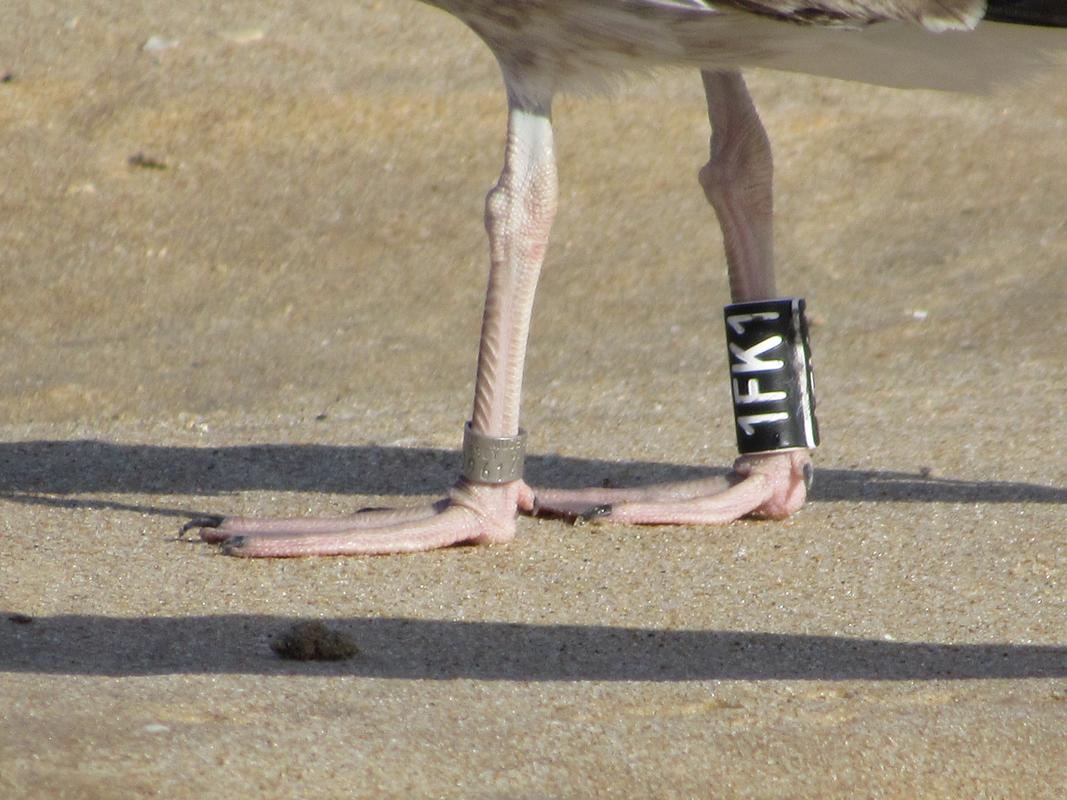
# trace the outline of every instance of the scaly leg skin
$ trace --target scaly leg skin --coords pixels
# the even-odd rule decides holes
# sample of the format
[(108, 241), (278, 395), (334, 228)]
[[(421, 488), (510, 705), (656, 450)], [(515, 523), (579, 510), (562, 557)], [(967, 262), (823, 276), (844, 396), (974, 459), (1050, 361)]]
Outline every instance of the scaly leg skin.
[[(703, 77), (712, 129), (710, 160), (698, 176), (723, 232), (733, 302), (776, 298), (773, 264), (772, 195), (773, 168), (769, 141), (740, 74), (736, 72), (703, 72)], [(814, 470), (807, 450), (741, 456), (726, 478), (628, 489), (535, 490), (533, 513), (636, 524), (721, 524), (746, 516), (781, 519), (803, 507)]]
[[(521, 388), (530, 316), (535, 291), (557, 202), (557, 183), (550, 113), (550, 98), (539, 99), (509, 84), (508, 136), (503, 174), (486, 199), (486, 218), (491, 264), (483, 320), (471, 430), (489, 437), (510, 437), (518, 434)], [(461, 478), (445, 500), (418, 509), (368, 510), (351, 517), (324, 520), (225, 518), (194, 520), (184, 529), (199, 528), (202, 540), (220, 544), (224, 553), (237, 556), (287, 556), (395, 553), (421, 551), (462, 543), (502, 543), (514, 538), (517, 510), (534, 504), (529, 487), (521, 480), (496, 485), (472, 482)]]
[[(806, 450), (743, 456), (726, 478), (626, 490), (534, 490), (521, 480), (494, 486), (460, 479), (447, 499), (426, 507), (403, 510), (367, 510), (352, 517), (322, 520), (215, 518), (191, 522), (205, 541), (219, 543), (227, 554), (245, 556), (376, 554), (420, 551), (462, 543), (506, 542), (514, 537), (516, 511), (641, 524), (721, 524), (747, 515), (782, 518), (802, 507), (813, 468)], [(548, 97), (539, 99), (510, 77), (508, 139), (504, 171), (485, 204), (491, 263), (479, 357), (471, 430), (492, 437), (512, 437), (518, 433), (522, 376), (532, 302), (556, 206), (557, 186)], [(723, 229), (734, 302), (775, 297), (771, 228), (771, 161), (768, 141), (739, 73), (703, 73), (713, 131), (710, 160), (699, 179)]]
[(737, 459), (731, 473), (725, 477), (625, 489), (535, 490), (531, 512), (536, 515), (560, 516), (578, 521), (611, 522), (654, 525), (708, 525), (725, 524), (746, 516), (773, 519), (784, 519), (803, 506), (814, 473), (808, 451), (796, 450), (779, 453), (752, 455)]

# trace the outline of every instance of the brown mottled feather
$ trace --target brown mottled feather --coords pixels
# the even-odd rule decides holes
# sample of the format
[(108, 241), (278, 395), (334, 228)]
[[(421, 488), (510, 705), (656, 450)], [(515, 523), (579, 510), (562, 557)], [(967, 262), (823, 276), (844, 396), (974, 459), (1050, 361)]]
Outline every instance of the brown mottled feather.
[(786, 21), (821, 24), (861, 24), (894, 20), (917, 23), (928, 29), (937, 31), (955, 29), (965, 30), (973, 28), (981, 18), (985, 9), (985, 0), (718, 0), (718, 6), (732, 7)]
[(1067, 35), (1018, 26), (979, 24), (986, 7), (986, 0), (423, 0), (460, 18), (491, 47), (506, 74), (523, 80), (514, 82), (544, 97), (561, 88), (605, 84), (624, 71), (672, 64), (709, 69), (764, 67), (901, 87), (983, 92), (1049, 65), (1048, 51), (1065, 47)]

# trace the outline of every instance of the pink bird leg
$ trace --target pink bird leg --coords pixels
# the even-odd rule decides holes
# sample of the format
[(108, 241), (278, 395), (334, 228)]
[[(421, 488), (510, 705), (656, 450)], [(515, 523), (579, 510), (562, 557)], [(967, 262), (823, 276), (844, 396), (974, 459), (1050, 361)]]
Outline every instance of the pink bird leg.
[[(224, 553), (237, 556), (287, 556), (396, 553), (422, 551), (463, 543), (504, 543), (515, 537), (517, 512), (637, 524), (721, 524), (749, 515), (782, 519), (803, 506), (812, 468), (806, 449), (740, 457), (726, 478), (630, 489), (590, 489), (574, 491), (530, 488), (520, 477), (500, 484), (461, 477), (443, 500), (420, 508), (364, 511), (348, 517), (322, 520), (221, 517), (191, 521), (184, 529), (198, 528), (203, 541), (220, 544)], [(490, 253), (490, 271), (482, 328), (471, 427), (473, 434), (507, 440), (519, 434), (520, 404), (528, 331), (534, 295), (557, 205), (557, 177), (550, 112), (554, 90), (536, 66), (514, 56), (509, 44), (486, 37), (502, 65), (508, 97), (508, 129), (503, 172), (487, 198), (485, 217)], [(700, 182), (719, 220), (724, 237), (733, 301), (775, 298), (772, 244), (771, 155), (768, 140), (739, 72), (706, 70), (703, 75), (712, 130), (710, 162), (700, 171)]]

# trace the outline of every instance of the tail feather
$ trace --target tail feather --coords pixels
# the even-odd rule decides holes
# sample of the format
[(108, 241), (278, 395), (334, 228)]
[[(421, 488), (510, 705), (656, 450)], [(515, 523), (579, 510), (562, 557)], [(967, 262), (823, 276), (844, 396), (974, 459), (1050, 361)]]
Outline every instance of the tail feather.
[[(725, 41), (747, 43), (749, 52), (735, 52), (734, 65), (785, 70), (901, 88), (920, 88), (985, 93), (1023, 81), (1038, 80), (1044, 72), (1058, 77), (1067, 72), (1067, 33), (1056, 28), (980, 22), (974, 31), (949, 31), (937, 34), (913, 24), (891, 22), (877, 23), (857, 32), (809, 26), (784, 26), (779, 23), (733, 17), (736, 36)], [(716, 30), (711, 22), (705, 35), (698, 25), (686, 26), (682, 39), (699, 53), (699, 41), (714, 41)]]
[(989, 21), (1053, 27), (1067, 27), (1067, 4), (1062, 0), (988, 0), (985, 19)]

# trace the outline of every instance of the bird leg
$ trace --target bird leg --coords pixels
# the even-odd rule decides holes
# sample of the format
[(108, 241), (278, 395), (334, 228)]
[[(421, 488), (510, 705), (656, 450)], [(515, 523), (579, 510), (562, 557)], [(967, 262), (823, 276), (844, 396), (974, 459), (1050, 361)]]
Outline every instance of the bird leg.
[[(473, 442), (514, 441), (519, 432), (520, 399), (528, 330), (534, 295), (557, 202), (557, 183), (549, 100), (537, 102), (509, 87), (508, 133), (504, 169), (498, 182), (486, 198), (486, 220), (491, 262), (478, 361), (475, 397), (470, 429)], [(393, 510), (367, 510), (350, 517), (324, 520), (228, 518), (193, 520), (185, 529), (199, 528), (202, 540), (220, 544), (226, 554), (242, 556), (285, 556), (394, 553), (420, 551), (462, 543), (505, 542), (514, 537), (517, 509), (533, 507), (533, 495), (520, 477), (496, 484), (462, 477), (444, 500), (421, 508)]]
[[(776, 297), (773, 263), (772, 198), (772, 161), (769, 141), (740, 73), (704, 71), (703, 76), (712, 133), (709, 162), (700, 170), (699, 181), (719, 220), (724, 240), (733, 302), (762, 300)], [(786, 517), (803, 506), (813, 470), (807, 449), (745, 455), (736, 460), (732, 472), (725, 477), (631, 489), (535, 490), (534, 512), (636, 524), (720, 524), (748, 515), (775, 518)]]
[[(243, 556), (374, 554), (421, 551), (454, 544), (504, 542), (514, 537), (516, 511), (641, 524), (717, 524), (748, 515), (782, 518), (802, 507), (813, 469), (806, 449), (741, 456), (726, 477), (632, 489), (534, 490), (518, 477), (499, 484), (462, 476), (446, 499), (418, 508), (365, 510), (349, 517), (316, 520), (290, 519), (215, 518), (191, 521), (185, 529), (199, 528), (202, 540), (221, 544), (225, 553)], [(475, 442), (517, 442), (522, 378), (533, 297), (557, 203), (557, 181), (548, 101), (539, 103), (509, 88), (509, 122), (504, 171), (485, 203), (491, 262), (470, 431)], [(769, 142), (739, 73), (706, 71), (703, 75), (713, 133), (710, 160), (700, 173), (700, 182), (720, 222), (726, 250), (732, 298), (737, 302), (775, 297), (772, 244), (772, 170)]]

